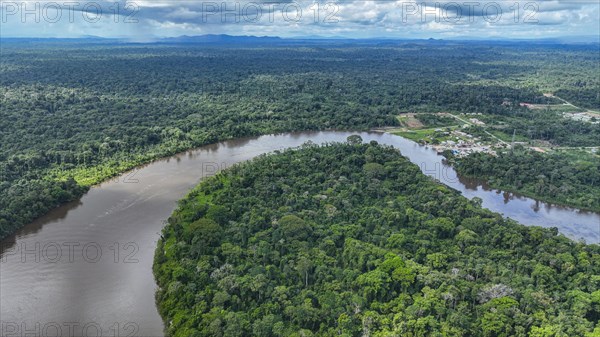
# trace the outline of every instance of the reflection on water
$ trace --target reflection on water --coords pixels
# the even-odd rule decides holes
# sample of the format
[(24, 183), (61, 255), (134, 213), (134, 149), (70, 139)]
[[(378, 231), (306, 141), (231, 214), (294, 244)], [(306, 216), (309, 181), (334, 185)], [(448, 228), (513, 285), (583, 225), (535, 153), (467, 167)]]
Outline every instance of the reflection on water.
[(47, 222), (64, 219), (69, 211), (81, 205), (81, 200), (74, 200), (50, 211), (45, 215), (33, 221), (33, 222), (22, 228), (15, 234), (7, 237), (0, 243), (0, 259), (3, 255), (5, 250), (9, 250), (13, 248), (16, 242), (17, 237), (28, 236), (39, 232)]
[[(353, 133), (332, 131), (283, 134), (233, 140), (210, 145), (146, 165), (115, 179), (96, 186), (79, 200), (60, 207), (21, 229), (14, 235), (3, 240), (0, 249), (0, 313), (3, 329), (7, 326), (32, 329), (61, 326), (60, 335), (69, 336), (68, 324), (76, 323), (79, 329), (91, 324), (105, 336), (126, 335), (133, 333), (137, 336), (162, 336), (163, 326), (154, 303), (155, 285), (151, 269), (155, 246), (164, 222), (176, 207), (176, 201), (182, 198), (203, 177), (211, 175), (218, 170), (252, 158), (260, 154), (290, 147), (297, 147), (310, 140), (316, 143), (343, 141)], [(551, 205), (511, 193), (493, 190), (481, 181), (458, 177), (453, 169), (434, 151), (397, 136), (379, 133), (359, 133), (365, 141), (373, 140), (396, 147), (425, 173), (459, 191), (467, 198), (479, 197), (484, 207), (503, 214), (524, 224), (558, 228), (560, 232), (574, 239), (584, 238), (588, 242), (600, 242), (600, 215)], [(56, 247), (70, 248), (57, 257)]]
[[(504, 191), (492, 188), (483, 180), (467, 177), (458, 176), (459, 182), (463, 185), (466, 190), (477, 191), (492, 192), (502, 196), (505, 205), (512, 201), (518, 200), (530, 203), (530, 206), (533, 212), (537, 213), (543, 210), (549, 213), (555, 208), (558, 210), (565, 211), (571, 214), (598, 215), (597, 213), (585, 210), (580, 210), (537, 200), (527, 197), (518, 193)], [(510, 212), (509, 208), (501, 210), (493, 210), (499, 212)], [(571, 219), (565, 218), (566, 222), (571, 221), (576, 222), (576, 219)], [(599, 231), (600, 229), (600, 222), (599, 224)], [(535, 225), (541, 225), (540, 223)]]

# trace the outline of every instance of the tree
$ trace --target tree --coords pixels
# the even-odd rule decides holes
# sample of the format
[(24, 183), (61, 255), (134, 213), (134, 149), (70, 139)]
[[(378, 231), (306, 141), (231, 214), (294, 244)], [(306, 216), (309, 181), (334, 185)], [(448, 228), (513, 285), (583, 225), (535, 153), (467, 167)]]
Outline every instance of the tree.
[(347, 137), (347, 142), (352, 145), (358, 145), (362, 143), (363, 141), (362, 137), (358, 135), (352, 135)]

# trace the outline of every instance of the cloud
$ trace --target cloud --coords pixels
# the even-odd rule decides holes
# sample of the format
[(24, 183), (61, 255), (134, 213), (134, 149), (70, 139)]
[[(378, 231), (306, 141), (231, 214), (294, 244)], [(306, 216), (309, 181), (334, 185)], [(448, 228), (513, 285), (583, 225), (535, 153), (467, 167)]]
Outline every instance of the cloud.
[[(600, 5), (596, 0), (585, 1), (541, 0), (537, 1), (503, 0), (484, 0), (422, 1), (400, 0), (396, 1), (350, 0), (249, 1), (145, 0), (133, 1), (119, 0), (116, 4), (112, 1), (79, 2), (77, 6), (65, 7), (63, 2), (54, 0), (38, 2), (2, 2), (2, 36), (72, 36), (90, 35), (128, 37), (150, 37), (188, 35), (211, 33), (293, 36), (310, 35), (360, 37), (378, 36), (383, 37), (447, 37), (456, 35), (479, 37), (491, 36), (522, 37), (530, 31), (537, 36), (580, 35), (600, 35)], [(59, 4), (62, 8), (62, 15), (59, 20), (51, 22), (47, 18), (54, 9), (48, 4)], [(25, 9), (30, 10), (36, 6), (40, 18), (36, 21), (32, 14), (23, 14)], [(98, 7), (102, 13), (98, 19)]]

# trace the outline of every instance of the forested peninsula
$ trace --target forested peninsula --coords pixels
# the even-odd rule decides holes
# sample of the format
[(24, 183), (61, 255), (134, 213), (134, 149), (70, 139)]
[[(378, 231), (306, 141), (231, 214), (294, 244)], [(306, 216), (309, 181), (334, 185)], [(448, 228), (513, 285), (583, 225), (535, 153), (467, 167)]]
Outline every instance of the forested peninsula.
[(156, 250), (154, 271), (159, 287), (157, 301), (169, 336), (419, 336), (484, 336), (489, 337), (598, 336), (600, 332), (600, 246), (573, 242), (553, 229), (527, 227), (482, 208), (476, 200), (468, 200), (455, 191), (428, 178), (397, 150), (373, 142), (363, 145), (359, 136), (351, 136), (347, 143), (318, 146), (310, 143), (299, 148), (262, 156), (224, 171), (204, 181), (182, 200), (163, 231)]

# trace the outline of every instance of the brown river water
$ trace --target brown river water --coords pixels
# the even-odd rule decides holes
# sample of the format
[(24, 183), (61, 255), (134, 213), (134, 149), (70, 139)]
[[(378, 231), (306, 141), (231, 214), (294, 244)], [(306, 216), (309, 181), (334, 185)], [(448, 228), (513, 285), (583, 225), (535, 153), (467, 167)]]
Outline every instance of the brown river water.
[[(299, 146), (309, 140), (315, 143), (346, 141), (347, 136), (357, 133), (331, 131), (294, 133), (233, 140), (206, 146), (151, 163), (94, 187), (79, 200), (65, 205), (36, 220), (0, 243), (0, 304), (1, 336), (163, 336), (163, 323), (157, 311), (154, 297), (156, 286), (152, 272), (153, 253), (162, 227), (180, 199), (203, 178), (234, 164), (274, 150)], [(480, 197), (483, 206), (527, 225), (555, 227), (566, 236), (589, 243), (600, 243), (600, 214), (555, 206), (513, 194), (490, 189), (477, 180), (457, 178), (453, 169), (443, 164), (443, 158), (433, 150), (397, 136), (381, 133), (359, 133), (365, 141), (373, 140), (396, 147), (425, 173), (458, 190), (467, 198)]]

